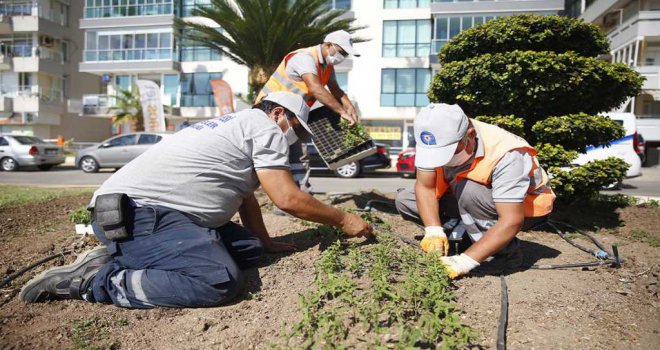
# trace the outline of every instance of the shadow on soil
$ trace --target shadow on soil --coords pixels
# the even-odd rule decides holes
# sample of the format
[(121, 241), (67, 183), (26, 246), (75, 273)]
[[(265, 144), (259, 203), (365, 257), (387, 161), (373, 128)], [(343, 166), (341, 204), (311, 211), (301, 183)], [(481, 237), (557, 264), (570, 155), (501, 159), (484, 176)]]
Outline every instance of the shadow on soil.
[(577, 228), (590, 231), (595, 231), (602, 228), (607, 229), (613, 229), (625, 225), (621, 219), (618, 210), (633, 204), (626, 196), (620, 195), (608, 195), (606, 196), (598, 196), (590, 200), (578, 200), (570, 204), (562, 203), (556, 203), (555, 209), (551, 215), (551, 219), (567, 223), (577, 227)]

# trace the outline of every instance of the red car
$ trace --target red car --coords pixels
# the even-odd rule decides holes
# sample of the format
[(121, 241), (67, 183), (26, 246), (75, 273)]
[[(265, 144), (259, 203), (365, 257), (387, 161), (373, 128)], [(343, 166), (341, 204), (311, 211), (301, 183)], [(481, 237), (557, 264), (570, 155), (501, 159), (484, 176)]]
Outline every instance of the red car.
[(415, 148), (409, 148), (399, 154), (396, 165), (398, 172), (404, 177), (415, 177), (416, 172), (414, 162), (415, 164)]

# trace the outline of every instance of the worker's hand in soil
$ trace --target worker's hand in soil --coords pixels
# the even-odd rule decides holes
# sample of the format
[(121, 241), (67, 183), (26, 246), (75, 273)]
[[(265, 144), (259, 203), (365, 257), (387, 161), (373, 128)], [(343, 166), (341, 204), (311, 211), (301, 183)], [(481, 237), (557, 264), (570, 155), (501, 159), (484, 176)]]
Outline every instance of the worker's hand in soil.
[(266, 252), (272, 253), (276, 253), (291, 252), (295, 251), (299, 248), (298, 247), (292, 244), (287, 243), (283, 242), (279, 242), (271, 240), (270, 242), (266, 243), (264, 243), (264, 248)]
[(442, 227), (440, 226), (430, 226), (425, 228), (425, 233), (424, 237), (421, 242), (421, 247), (423, 251), (428, 252), (436, 252), (444, 256), (448, 254), (449, 247), (449, 243), (447, 238)]
[(451, 256), (444, 256), (439, 258), (444, 265), (449, 278), (454, 279), (465, 275), (475, 268), (480, 265), (479, 263), (464, 253), (463, 254)]
[(350, 213), (345, 213), (341, 225), (341, 229), (349, 236), (354, 237), (358, 237), (369, 236), (373, 235), (373, 227), (368, 223), (358, 216), (354, 214)]

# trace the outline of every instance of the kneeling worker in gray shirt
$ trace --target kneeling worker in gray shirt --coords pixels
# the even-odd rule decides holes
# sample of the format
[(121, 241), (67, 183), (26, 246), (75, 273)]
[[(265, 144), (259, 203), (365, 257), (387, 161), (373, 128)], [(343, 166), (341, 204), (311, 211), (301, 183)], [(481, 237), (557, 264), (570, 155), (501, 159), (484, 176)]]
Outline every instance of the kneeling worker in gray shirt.
[[(80, 299), (131, 308), (172, 307), (205, 307), (223, 304), (235, 297), (240, 290), (243, 281), (241, 269), (254, 265), (263, 251), (274, 252), (292, 251), (296, 246), (271, 240), (265, 225), (254, 192), (260, 185), (277, 207), (299, 218), (338, 227), (351, 237), (372, 234), (372, 227), (356, 215), (344, 212), (322, 203), (300, 190), (293, 181), (289, 170), (288, 155), (289, 145), (297, 141), (299, 135), (309, 131), (307, 121), (309, 109), (300, 95), (286, 92), (273, 92), (254, 108), (198, 123), (163, 140), (110, 177), (95, 193), (91, 203), (95, 212), (94, 232), (106, 246), (81, 254), (73, 264), (51, 269), (34, 278), (21, 291), (20, 296), (26, 303), (57, 299)], [(238, 212), (244, 226), (229, 221)]]

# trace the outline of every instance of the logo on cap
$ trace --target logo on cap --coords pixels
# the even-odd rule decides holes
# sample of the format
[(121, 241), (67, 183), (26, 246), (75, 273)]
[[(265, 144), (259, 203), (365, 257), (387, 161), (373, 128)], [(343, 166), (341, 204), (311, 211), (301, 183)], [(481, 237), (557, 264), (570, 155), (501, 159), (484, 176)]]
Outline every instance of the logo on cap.
[(423, 131), (420, 135), (421, 142), (427, 145), (436, 145), (436, 140), (433, 134), (427, 131)]

